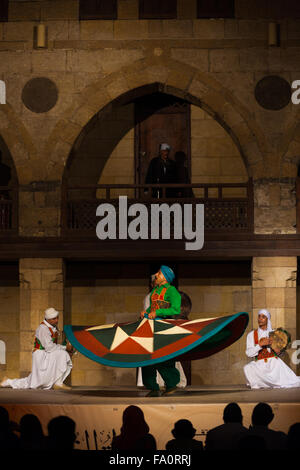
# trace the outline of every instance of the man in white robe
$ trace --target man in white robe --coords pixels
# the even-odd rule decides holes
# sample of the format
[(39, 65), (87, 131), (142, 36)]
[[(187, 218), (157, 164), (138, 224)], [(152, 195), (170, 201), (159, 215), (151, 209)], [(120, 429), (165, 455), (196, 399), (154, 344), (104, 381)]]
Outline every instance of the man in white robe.
[(279, 351), (271, 350), (272, 340), (269, 336), (270, 331), (273, 331), (270, 318), (271, 318), (269, 311), (265, 309), (261, 309), (258, 313), (258, 322), (259, 328), (250, 332), (247, 337), (247, 342), (246, 355), (250, 358), (256, 358), (244, 367), (244, 371), (248, 385), (251, 389), (268, 388), (285, 388), (300, 387), (300, 379), (278, 356)]
[(27, 377), (19, 379), (14, 379), (4, 378), (0, 384), (1, 387), (11, 387), (15, 389), (49, 389), (53, 388), (57, 390), (68, 390), (72, 388), (62, 384), (69, 374), (72, 368), (72, 361), (69, 352), (73, 351), (71, 345), (64, 346), (57, 343), (58, 332), (57, 327), (59, 316), (59, 312), (52, 308), (48, 308), (45, 312), (45, 319), (39, 326), (36, 331), (34, 349), (32, 355), (32, 373)]

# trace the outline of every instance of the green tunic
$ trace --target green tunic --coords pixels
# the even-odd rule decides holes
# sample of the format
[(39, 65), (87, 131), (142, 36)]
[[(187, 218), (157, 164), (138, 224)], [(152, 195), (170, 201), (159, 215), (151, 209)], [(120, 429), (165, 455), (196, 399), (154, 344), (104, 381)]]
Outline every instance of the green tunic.
[(145, 312), (150, 313), (153, 300), (153, 295), (155, 294), (160, 295), (163, 289), (165, 288), (167, 289), (164, 296), (164, 301), (171, 305), (167, 308), (160, 308), (156, 310), (156, 316), (162, 318), (180, 314), (181, 306), (181, 296), (175, 287), (170, 285), (168, 282), (160, 286), (155, 286), (151, 292), (150, 299), (150, 305)]
[[(149, 314), (155, 303), (163, 305), (164, 303), (167, 308), (154, 308), (157, 318), (167, 318), (179, 315), (181, 310), (181, 296), (175, 287), (170, 285), (168, 282), (160, 286), (155, 286), (150, 295), (150, 306), (145, 310)], [(155, 365), (143, 367), (142, 372), (143, 382), (145, 387), (151, 390), (159, 390), (159, 386), (156, 379), (156, 371), (159, 372), (165, 383), (167, 390), (177, 386), (180, 380), (180, 374), (178, 370), (175, 366), (175, 358)], [(166, 290), (164, 294), (162, 292), (165, 287)]]

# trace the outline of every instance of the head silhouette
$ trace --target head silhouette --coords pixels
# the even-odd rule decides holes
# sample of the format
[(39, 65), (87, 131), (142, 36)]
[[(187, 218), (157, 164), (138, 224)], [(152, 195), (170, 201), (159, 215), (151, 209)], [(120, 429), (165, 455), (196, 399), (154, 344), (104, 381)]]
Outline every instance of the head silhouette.
[(20, 423), (20, 430), (21, 448), (27, 450), (36, 450), (43, 449), (44, 443), (44, 436), (41, 424), (39, 420), (36, 415), (30, 414), (26, 414), (21, 418)]
[(267, 426), (270, 424), (274, 417), (271, 406), (265, 403), (258, 403), (255, 407), (252, 414), (252, 422), (253, 426), (257, 425), (257, 426), (261, 425), (262, 426)]
[(136, 436), (142, 436), (149, 432), (149, 427), (146, 422), (144, 416), (142, 409), (134, 405), (131, 405), (126, 408), (123, 413), (123, 423), (121, 431), (123, 433), (121, 434), (134, 432)]
[(243, 418), (242, 414), (241, 409), (237, 403), (232, 402), (228, 404), (225, 408), (223, 413), (223, 417), (224, 423), (242, 423)]
[(192, 439), (195, 435), (196, 431), (190, 421), (185, 419), (181, 419), (175, 423), (174, 428), (172, 431), (173, 436), (177, 439), (187, 438)]
[(26, 414), (21, 418), (20, 423), (20, 431), (21, 437), (26, 437), (27, 439), (32, 438), (41, 438), (43, 437), (43, 433), (41, 424), (37, 416), (36, 416), (32, 414)]
[(288, 448), (292, 450), (295, 450), (299, 448), (300, 438), (300, 424), (299, 422), (294, 424), (290, 427), (288, 434)]
[(0, 406), (0, 433), (5, 433), (9, 431), (10, 424), (8, 411), (4, 408), (5, 407)]
[(76, 423), (70, 418), (66, 416), (59, 416), (52, 419), (48, 424), (48, 435), (50, 443), (50, 447), (53, 449), (64, 450), (73, 449), (76, 436), (75, 431)]

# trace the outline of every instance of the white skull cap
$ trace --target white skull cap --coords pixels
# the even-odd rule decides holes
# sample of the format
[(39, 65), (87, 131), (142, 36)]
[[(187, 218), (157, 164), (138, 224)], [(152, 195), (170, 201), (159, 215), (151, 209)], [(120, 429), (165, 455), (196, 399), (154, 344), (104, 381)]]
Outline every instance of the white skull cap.
[(271, 322), (271, 316), (270, 312), (266, 309), (261, 309), (260, 311), (259, 309), (258, 315), (261, 315), (259, 314), (266, 316), (268, 320), (267, 325), (267, 331), (273, 331), (273, 330)]
[(51, 307), (51, 308), (46, 309), (45, 312), (45, 318), (46, 320), (51, 319), (52, 319), (56, 318), (59, 314), (59, 312), (55, 310), (55, 309)]
[(258, 315), (261, 315), (259, 314), (266, 316), (270, 321), (271, 316), (269, 311), (266, 309), (261, 309), (260, 311), (259, 309)]
[(171, 148), (169, 144), (165, 143), (161, 143), (160, 146), (160, 150), (170, 150), (170, 148)]

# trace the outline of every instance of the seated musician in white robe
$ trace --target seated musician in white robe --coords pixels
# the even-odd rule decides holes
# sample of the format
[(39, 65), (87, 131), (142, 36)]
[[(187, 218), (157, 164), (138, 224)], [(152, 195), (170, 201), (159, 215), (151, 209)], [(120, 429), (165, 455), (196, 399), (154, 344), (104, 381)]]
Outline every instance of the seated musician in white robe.
[(261, 309), (258, 313), (258, 322), (259, 328), (250, 332), (247, 337), (247, 344), (246, 355), (250, 358), (255, 358), (244, 367), (244, 371), (248, 385), (251, 389), (268, 388), (285, 388), (300, 387), (300, 379), (278, 356), (280, 351), (271, 348), (272, 342), (272, 338), (269, 337), (269, 333), (273, 331), (270, 318), (271, 318), (269, 311), (265, 309)]
[(35, 336), (34, 347), (32, 355), (32, 372), (28, 377), (17, 379), (4, 378), (0, 384), (1, 387), (11, 387), (15, 389), (49, 389), (53, 388), (57, 390), (67, 390), (71, 388), (62, 383), (70, 373), (72, 366), (72, 361), (70, 355), (72, 351), (72, 347), (69, 342), (66, 347), (57, 343), (58, 333), (57, 325), (60, 313), (53, 308), (48, 308), (45, 312), (45, 319), (39, 326), (36, 331)]

